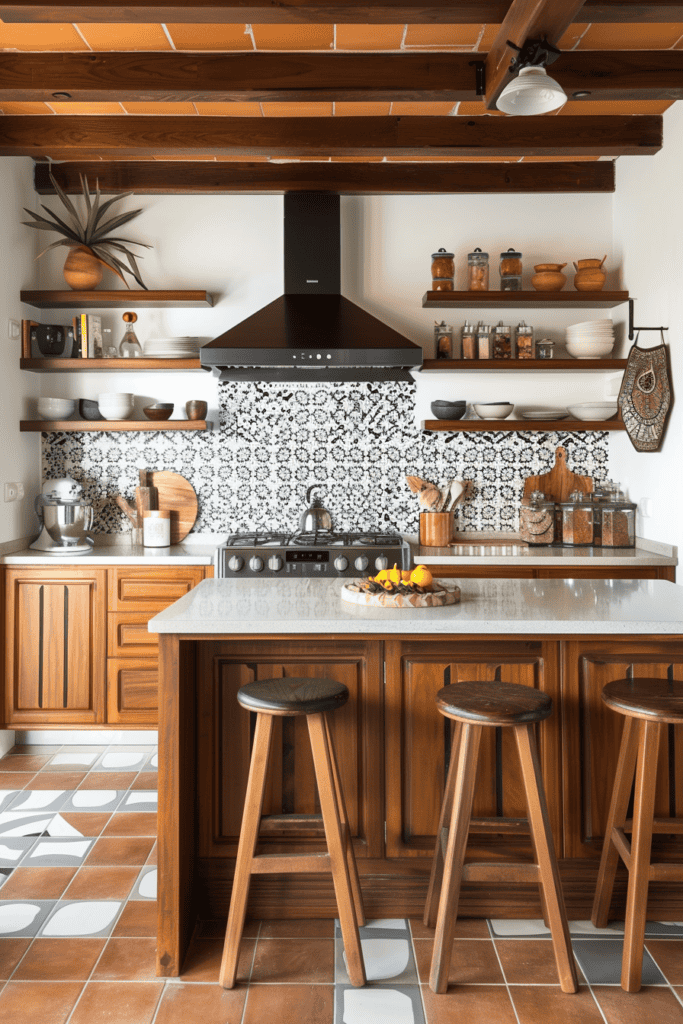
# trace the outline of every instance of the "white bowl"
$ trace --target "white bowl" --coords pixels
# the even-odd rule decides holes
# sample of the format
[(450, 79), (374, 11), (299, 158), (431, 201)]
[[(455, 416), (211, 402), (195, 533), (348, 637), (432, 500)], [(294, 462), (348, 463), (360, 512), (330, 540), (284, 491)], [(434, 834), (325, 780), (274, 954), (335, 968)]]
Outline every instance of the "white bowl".
[(511, 415), (515, 405), (508, 403), (475, 403), (473, 407), (480, 419), (489, 420), (498, 420), (505, 419)]
[(40, 397), (37, 403), (38, 413), (41, 418), (47, 420), (65, 420), (72, 416), (76, 408), (76, 404), (75, 400), (68, 399), (48, 398)]
[(99, 410), (105, 420), (122, 420), (130, 418), (132, 414), (134, 406), (134, 398), (133, 394), (125, 393), (103, 393), (98, 396), (98, 402)]
[(595, 402), (591, 403), (584, 403), (568, 407), (568, 411), (577, 419), (584, 421), (597, 421), (610, 419), (616, 415), (618, 411), (618, 406), (617, 402)]
[(566, 344), (566, 349), (573, 358), (580, 359), (591, 359), (609, 356), (614, 347), (614, 339), (600, 340), (595, 339), (589, 340), (574, 340), (567, 337)]

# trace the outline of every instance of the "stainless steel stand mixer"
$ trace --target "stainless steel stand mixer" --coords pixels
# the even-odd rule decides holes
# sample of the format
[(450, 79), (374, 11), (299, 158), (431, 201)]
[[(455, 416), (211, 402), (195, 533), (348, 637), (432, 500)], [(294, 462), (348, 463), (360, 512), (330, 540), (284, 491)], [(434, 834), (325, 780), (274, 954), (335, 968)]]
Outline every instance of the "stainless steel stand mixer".
[(91, 551), (94, 543), (88, 532), (92, 527), (94, 516), (92, 507), (83, 500), (83, 486), (69, 477), (46, 481), (35, 502), (35, 511), (42, 528), (40, 536), (31, 544), (29, 548), (53, 555), (71, 555), (84, 554)]

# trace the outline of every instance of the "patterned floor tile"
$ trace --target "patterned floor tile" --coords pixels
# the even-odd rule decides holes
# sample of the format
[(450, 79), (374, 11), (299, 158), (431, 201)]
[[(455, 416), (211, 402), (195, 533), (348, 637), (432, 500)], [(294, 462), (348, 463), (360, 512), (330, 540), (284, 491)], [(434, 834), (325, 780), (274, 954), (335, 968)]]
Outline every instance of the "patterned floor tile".
[(79, 791), (91, 789), (101, 790), (114, 789), (118, 791), (127, 791), (138, 776), (135, 772), (106, 772), (94, 771), (86, 775), (79, 787)]
[(490, 919), (490, 925), (494, 936), (514, 938), (523, 937), (536, 937), (544, 935), (550, 937), (550, 931), (545, 925), (542, 919), (531, 919), (527, 920), (511, 919)]
[(66, 750), (56, 754), (50, 760), (44, 767), (45, 771), (56, 770), (64, 771), (67, 768), (82, 768), (89, 769), (97, 759), (100, 752), (97, 748), (86, 751), (82, 751)]
[(42, 929), (41, 935), (47, 937), (99, 937), (108, 936), (123, 905), (122, 901), (108, 900), (94, 901), (80, 900), (75, 902), (60, 901), (54, 908), (51, 915)]
[(335, 988), (335, 1021), (339, 1024), (394, 1024), (424, 1024), (424, 1017), (419, 986), (355, 988), (338, 984)]
[[(456, 922), (455, 931), (455, 938), (474, 938), (489, 939), (490, 935), (487, 920), (475, 919), (458, 918)], [(409, 923), (413, 938), (434, 938), (435, 928), (429, 928), (423, 924), (422, 920), (410, 919)]]
[(92, 813), (108, 811), (113, 812), (121, 802), (126, 792), (110, 789), (99, 790), (95, 789), (79, 789), (69, 795), (62, 809), (63, 812)]
[(77, 789), (86, 777), (86, 772), (56, 772), (41, 772), (34, 776), (28, 788), (32, 790), (52, 789), (73, 790)]
[(122, 750), (105, 752), (93, 767), (96, 772), (105, 772), (140, 771), (148, 759), (148, 755), (144, 752), (140, 751), (126, 751)]
[(0, 814), (0, 841), (15, 836), (37, 837), (44, 834), (52, 836), (79, 835), (79, 833), (71, 826), (61, 816), (50, 811), (7, 811)]
[(35, 843), (36, 839), (32, 837), (3, 837), (0, 840), (0, 866), (13, 868), (20, 864), (22, 860)]
[(53, 1024), (65, 1024), (68, 1017), (82, 990), (82, 982), (19, 982), (9, 981), (0, 993), (0, 1020), (5, 1024), (25, 1024), (30, 1021)]
[(105, 946), (107, 939), (73, 938), (66, 942), (61, 938), (36, 938), (13, 976), (13, 980), (32, 981), (87, 981)]
[[(412, 950), (412, 942), (407, 920), (395, 919), (370, 922), (360, 930), (362, 947), (368, 983), (383, 985), (388, 982), (398, 985), (418, 985), (417, 971)], [(349, 985), (349, 980), (341, 937), (335, 940), (336, 955), (335, 964), (335, 983)], [(339, 934), (338, 923), (336, 929)]]
[(93, 844), (93, 839), (82, 838), (62, 838), (52, 839), (42, 838), (38, 840), (23, 861), (22, 866), (56, 867), (61, 866), (78, 866), (82, 864)]
[(156, 901), (157, 895), (157, 868), (154, 866), (146, 866), (140, 874), (129, 898), (132, 900), (151, 900)]
[(100, 812), (78, 812), (64, 811), (62, 817), (75, 832), (79, 835), (87, 837), (96, 837), (100, 835), (107, 825), (112, 816), (108, 811)]
[(0, 789), (0, 811), (6, 810), (21, 792), (21, 788), (17, 788), (13, 789)]
[(17, 794), (7, 808), (14, 812), (21, 811), (32, 812), (60, 811), (72, 795), (70, 791), (58, 790), (25, 790)]
[(0, 936), (9, 937), (32, 937), (37, 934), (55, 905), (55, 901), (22, 900), (24, 901), (0, 901)]
[(24, 789), (35, 777), (35, 773), (31, 772), (11, 772), (6, 770), (0, 772), (0, 789), (7, 790), (11, 789), (16, 790)]
[[(623, 941), (606, 939), (601, 941), (593, 940), (573, 940), (574, 955), (590, 985), (616, 985), (620, 984), (623, 945)], [(642, 984), (647, 985), (665, 984), (665, 979), (646, 949), (643, 958)]]
[(122, 812), (132, 812), (130, 813), (151, 812), (156, 813), (158, 804), (157, 790), (131, 790), (124, 796), (119, 809)]
[(155, 771), (149, 771), (145, 769), (135, 776), (130, 786), (131, 789), (136, 790), (140, 789), (145, 790), (153, 790), (157, 787), (158, 779), (158, 773)]

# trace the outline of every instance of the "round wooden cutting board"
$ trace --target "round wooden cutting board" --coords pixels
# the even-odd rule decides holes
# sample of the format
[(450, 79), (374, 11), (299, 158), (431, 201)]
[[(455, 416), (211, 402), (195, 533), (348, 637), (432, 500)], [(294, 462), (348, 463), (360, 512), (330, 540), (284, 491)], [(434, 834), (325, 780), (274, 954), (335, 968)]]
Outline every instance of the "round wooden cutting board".
[(456, 586), (445, 588), (435, 583), (432, 591), (424, 594), (404, 595), (386, 592), (378, 594), (369, 594), (353, 589), (354, 583), (347, 583), (342, 587), (341, 594), (342, 600), (371, 607), (400, 608), (420, 608), (439, 607), (460, 603), (460, 588)]
[(198, 513), (198, 501), (197, 496), (190, 482), (180, 474), (170, 471), (155, 471), (148, 474), (149, 486), (156, 488), (158, 492), (158, 502), (157, 506), (159, 510), (169, 510), (171, 514), (170, 525), (172, 546), (183, 541), (190, 532), (196, 521)]

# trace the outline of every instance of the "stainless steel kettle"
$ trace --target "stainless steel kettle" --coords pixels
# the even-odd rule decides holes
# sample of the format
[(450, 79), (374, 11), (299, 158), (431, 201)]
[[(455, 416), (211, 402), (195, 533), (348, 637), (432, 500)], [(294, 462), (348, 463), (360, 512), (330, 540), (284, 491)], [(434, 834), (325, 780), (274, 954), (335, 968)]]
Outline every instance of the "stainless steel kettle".
[(310, 506), (301, 514), (299, 522), (299, 532), (311, 533), (323, 531), (331, 531), (333, 527), (331, 514), (322, 505), (319, 498), (315, 497), (311, 503), (311, 494), (321, 485), (313, 485), (308, 488), (306, 495), (306, 499)]

